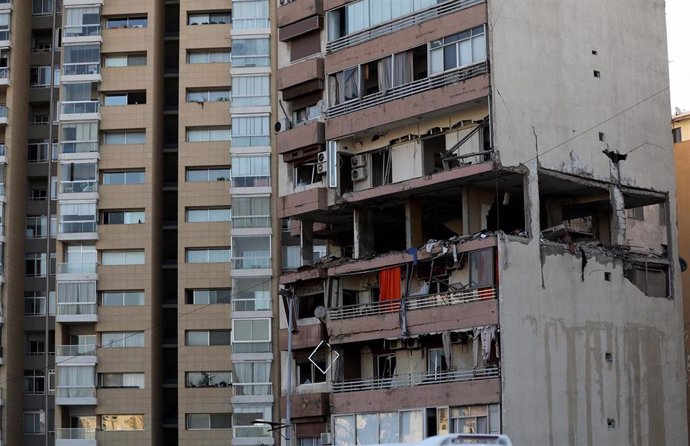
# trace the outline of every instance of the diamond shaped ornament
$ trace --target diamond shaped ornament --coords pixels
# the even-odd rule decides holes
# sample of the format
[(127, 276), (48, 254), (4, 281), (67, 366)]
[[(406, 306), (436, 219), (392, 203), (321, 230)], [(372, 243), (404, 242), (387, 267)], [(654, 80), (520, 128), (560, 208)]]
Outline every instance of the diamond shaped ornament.
[[(337, 351), (333, 350), (329, 343), (322, 340), (313, 351), (308, 358), (311, 363), (324, 375), (329, 371), (332, 366), (338, 359), (340, 355)], [(315, 362), (313, 358), (321, 348), (325, 348), (328, 352), (330, 357), (332, 358), (330, 363), (325, 370), (321, 368), (317, 362)], [(335, 355), (330, 354), (335, 352)]]

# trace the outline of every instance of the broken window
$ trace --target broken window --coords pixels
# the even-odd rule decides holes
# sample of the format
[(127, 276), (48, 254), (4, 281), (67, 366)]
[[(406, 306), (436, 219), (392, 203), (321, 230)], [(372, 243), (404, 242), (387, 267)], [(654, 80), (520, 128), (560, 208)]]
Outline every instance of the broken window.
[(385, 354), (376, 356), (376, 363), (375, 361), (376, 368), (374, 372), (377, 378), (391, 378), (396, 375), (397, 371), (396, 366), (396, 357), (395, 352), (391, 354)]
[(628, 208), (627, 215), (628, 217), (633, 219), (640, 220), (644, 220), (644, 207), (637, 207), (629, 209)]
[(310, 162), (304, 162), (300, 164), (295, 164), (293, 171), (293, 182), (295, 186), (303, 186), (313, 184), (321, 181), (322, 175), (318, 171), (318, 164), (314, 160)]
[(376, 187), (392, 183), (391, 182), (392, 176), (392, 160), (390, 148), (386, 148), (379, 151), (373, 152), (371, 155), (371, 165), (372, 187)]
[(470, 287), (474, 288), (489, 287), (493, 286), (495, 283), (495, 267), (494, 252), (493, 248), (486, 249), (470, 252), (469, 256), (470, 262)]
[(646, 295), (652, 297), (668, 297), (669, 293), (668, 272), (666, 268), (662, 266), (653, 266), (633, 264), (626, 272), (626, 277)]
[(297, 312), (298, 316), (298, 319), (309, 318), (315, 317), (315, 311), (317, 307), (324, 305), (324, 293), (318, 293), (316, 294), (300, 295), (298, 299), (298, 308)]
[(326, 359), (324, 355), (317, 354), (312, 358), (314, 362), (310, 361), (308, 357), (296, 358), (297, 381), (298, 385), (301, 385), (326, 382), (326, 375), (320, 370), (326, 370)]

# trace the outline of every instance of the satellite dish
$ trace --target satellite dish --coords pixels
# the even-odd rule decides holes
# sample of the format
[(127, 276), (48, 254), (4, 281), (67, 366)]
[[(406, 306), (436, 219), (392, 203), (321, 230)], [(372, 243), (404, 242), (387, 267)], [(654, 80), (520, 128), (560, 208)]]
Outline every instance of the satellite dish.
[(326, 317), (326, 310), (323, 306), (319, 306), (315, 309), (314, 313), (315, 317), (323, 321)]

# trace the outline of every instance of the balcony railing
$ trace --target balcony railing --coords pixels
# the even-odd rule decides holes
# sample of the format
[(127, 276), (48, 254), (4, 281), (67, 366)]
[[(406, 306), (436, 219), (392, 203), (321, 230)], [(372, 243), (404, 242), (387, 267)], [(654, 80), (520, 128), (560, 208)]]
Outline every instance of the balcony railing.
[(326, 48), (327, 53), (333, 52), (339, 50), (365, 42), (387, 34), (425, 22), (479, 4), (484, 3), (485, 0), (455, 0), (457, 1), (443, 3), (415, 13), (353, 33), (344, 36), (327, 43)]
[(50, 43), (36, 43), (36, 45), (32, 48), (32, 52), (35, 53), (44, 53), (51, 52), (52, 48), (52, 44)]
[(83, 63), (76, 63), (64, 64), (62, 68), (62, 76), (71, 75), (91, 75), (100, 73), (100, 62), (85, 62)]
[(64, 37), (76, 37), (101, 36), (101, 28), (100, 24), (90, 24), (86, 25), (82, 25), (64, 26)]
[(382, 378), (374, 377), (376, 378), (355, 379), (332, 383), (332, 389), (333, 393), (338, 393), (364, 391), (397, 388), (404, 388), (424, 385), (479, 380), (499, 377), (500, 371), (499, 367), (489, 367), (466, 370), (452, 371), (444, 371), (398, 375), (390, 377)]
[(267, 427), (255, 426), (233, 426), (233, 434), (234, 438), (248, 438), (269, 437), (272, 435)]
[(488, 67), (486, 62), (481, 62), (473, 65), (456, 69), (439, 75), (435, 75), (396, 87), (390, 89), (385, 92), (380, 92), (368, 95), (358, 99), (348, 101), (334, 106), (328, 109), (326, 113), (327, 118), (332, 118), (368, 108), (416, 94), (428, 91), (466, 80), (487, 73)]
[(89, 222), (77, 222), (59, 223), (59, 233), (65, 234), (84, 233), (91, 233), (96, 232), (96, 221), (91, 221)]
[(62, 316), (89, 315), (97, 315), (97, 303), (75, 303), (69, 302), (71, 303), (58, 303), (57, 308), (57, 315)]
[(61, 114), (77, 114), (94, 113), (98, 113), (100, 103), (96, 100), (91, 100), (89, 101), (65, 101), (61, 102)]
[(272, 395), (272, 383), (233, 383), (233, 391), (234, 395), (239, 396), (264, 395)]
[(96, 398), (96, 390), (95, 386), (75, 386), (63, 387), (57, 386), (57, 398)]
[(269, 257), (234, 257), (232, 260), (233, 264), (233, 268), (238, 269), (265, 269), (270, 268), (270, 264), (271, 260)]
[(0, 79), (8, 79), (9, 77), (9, 68), (7, 67), (0, 67)]
[(96, 440), (96, 429), (80, 428), (58, 428), (56, 434), (56, 439), (63, 440)]
[(60, 143), (60, 152), (65, 154), (74, 153), (84, 153), (99, 152), (99, 146), (98, 141), (87, 141), (79, 142), (73, 141), (71, 142), (64, 142)]
[(4, 144), (0, 144), (0, 156), (6, 156), (6, 145)]
[[(407, 311), (414, 310), (460, 304), (496, 298), (496, 287), (477, 288), (476, 289), (434, 294), (422, 296), (410, 296), (404, 299)], [(328, 309), (328, 317), (332, 320), (338, 320), (398, 312), (403, 300), (390, 300), (357, 304)]]
[(7, 118), (8, 116), (8, 109), (6, 105), (0, 105), (0, 118)]
[(257, 299), (253, 298), (247, 299), (242, 299), (236, 298), (232, 299), (233, 311), (254, 311), (271, 310), (271, 299)]
[(81, 273), (95, 273), (97, 269), (97, 263), (59, 263), (57, 266), (57, 270), (58, 274)]
[(56, 345), (56, 356), (95, 356), (97, 347), (95, 344), (82, 344), (78, 345)]
[(97, 180), (89, 180), (85, 181), (64, 181), (60, 182), (60, 193), (78, 193), (97, 192), (97, 187), (98, 183)]

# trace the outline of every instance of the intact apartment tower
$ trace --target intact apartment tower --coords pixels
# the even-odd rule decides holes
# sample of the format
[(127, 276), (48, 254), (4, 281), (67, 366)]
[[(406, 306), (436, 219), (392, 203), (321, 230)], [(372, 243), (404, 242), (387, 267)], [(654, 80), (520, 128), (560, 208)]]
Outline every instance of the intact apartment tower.
[(0, 160), (2, 292), (0, 375), (1, 445), (240, 445), (273, 444), (274, 432), (252, 421), (274, 419), (274, 384), (279, 376), (272, 340), (278, 335), (271, 296), (276, 294), (271, 252), (281, 250), (274, 231), (271, 159), (275, 57), (271, 41), (274, 8), (268, 0), (0, 0)]
[[(675, 153), (675, 167), (677, 186), (676, 197), (679, 204), (677, 213), (679, 254), (686, 263), (690, 258), (690, 216), (690, 209), (687, 205), (690, 201), (690, 196), (688, 192), (690, 173), (690, 114), (686, 112), (678, 112), (673, 117), (673, 138)], [(684, 332), (687, 333), (690, 326), (690, 291), (690, 274), (685, 263), (685, 269), (682, 273), (684, 313)], [(687, 358), (690, 351), (690, 340), (685, 338), (685, 352)], [(687, 410), (688, 419), (690, 423), (690, 406)], [(687, 393), (690, 395), (690, 385)]]
[[(669, 105), (664, 7), (647, 1), (559, 2), (476, 0), (281, 0), (277, 9), (279, 120), (275, 158), (278, 168), (278, 216), (285, 219), (283, 243), (282, 306), (294, 306), (293, 334), (281, 309), (281, 416), (290, 400), (293, 442), (301, 446), (324, 444), (341, 445), (410, 442), (443, 433), (507, 433), (516, 444), (687, 444), (682, 297), (675, 208), (676, 192), (672, 143), (667, 120)], [(312, 262), (316, 245), (327, 245), (327, 256)]]

